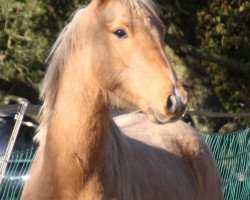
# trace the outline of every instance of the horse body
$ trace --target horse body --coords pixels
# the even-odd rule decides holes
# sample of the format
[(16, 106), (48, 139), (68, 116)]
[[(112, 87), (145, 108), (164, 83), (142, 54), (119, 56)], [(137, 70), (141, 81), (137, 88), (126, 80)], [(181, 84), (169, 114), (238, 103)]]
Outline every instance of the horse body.
[(152, 6), (152, 2), (148, 0), (93, 0), (87, 8), (78, 11), (59, 37), (53, 49), (49, 68), (44, 81), (42, 96), (44, 102), (42, 110), (42, 119), (40, 129), (37, 135), (40, 145), (30, 171), (30, 178), (27, 182), (22, 195), (22, 200), (69, 199), (93, 200), (110, 199), (124, 200), (185, 199), (189, 200), (221, 199), (221, 191), (220, 178), (216, 166), (206, 145), (193, 129), (181, 122), (164, 125), (154, 124), (148, 121), (144, 115), (139, 114), (134, 118), (123, 118), (129, 121), (116, 120), (118, 124), (127, 135), (122, 134), (110, 116), (112, 98), (115, 96), (144, 110), (151, 120), (159, 123), (172, 122), (180, 118), (185, 111), (186, 93), (176, 78), (163, 50), (163, 32), (158, 18)]

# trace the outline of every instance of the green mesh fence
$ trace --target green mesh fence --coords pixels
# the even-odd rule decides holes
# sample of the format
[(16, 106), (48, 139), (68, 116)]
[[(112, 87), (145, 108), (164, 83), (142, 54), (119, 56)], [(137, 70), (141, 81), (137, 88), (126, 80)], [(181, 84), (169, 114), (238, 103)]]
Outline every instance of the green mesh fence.
[[(247, 130), (224, 134), (220, 134), (216, 133), (212, 134), (202, 133), (203, 137), (210, 147), (215, 158), (221, 174), (224, 184), (224, 200), (246, 200), (250, 199), (250, 139), (249, 128)], [(31, 149), (22, 152), (18, 152), (13, 154), (9, 163), (3, 182), (0, 186), (0, 200), (15, 200), (19, 199), (26, 179), (28, 178), (27, 173), (37, 149)], [(1, 157), (0, 160), (1, 163)]]
[(249, 129), (245, 130), (231, 133), (223, 134), (217, 134), (219, 133), (212, 134), (208, 134), (202, 133), (202, 135), (205, 140), (210, 147), (216, 161), (222, 177), (224, 185), (224, 200), (250, 200), (250, 138)]
[[(0, 200), (16, 200), (20, 199), (21, 193), (22, 192), (25, 181), (26, 180), (28, 179), (27, 171), (28, 171), (31, 164), (36, 151), (36, 149), (30, 149), (24, 151), (13, 153), (9, 162), (8, 163), (7, 170), (4, 176), (3, 182), (0, 186)], [(0, 163), (3, 162), (3, 157), (0, 158)]]

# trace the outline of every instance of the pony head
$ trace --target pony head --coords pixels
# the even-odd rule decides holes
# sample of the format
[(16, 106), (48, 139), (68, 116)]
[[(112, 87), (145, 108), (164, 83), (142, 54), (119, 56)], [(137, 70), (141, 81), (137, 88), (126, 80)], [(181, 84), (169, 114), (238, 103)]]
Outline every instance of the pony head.
[(94, 29), (92, 36), (92, 40), (95, 45), (95, 50), (100, 56), (96, 61), (93, 68), (95, 76), (101, 87), (123, 100), (137, 106), (148, 113), (149, 117), (154, 121), (159, 123), (163, 123), (176, 120), (180, 118), (186, 110), (187, 94), (177, 79), (170, 63), (164, 51), (164, 40), (165, 28), (159, 18), (155, 4), (149, 0), (101, 0), (94, 1), (92, 9), (95, 10), (91, 23), (91, 29)]
[[(51, 104), (46, 102), (46, 96), (51, 99), (56, 92), (56, 85), (60, 81), (55, 81), (55, 77), (61, 77), (57, 74), (63, 70), (57, 66), (66, 65), (69, 61), (70, 53), (77, 51), (78, 58), (74, 58), (74, 65), (83, 66), (84, 69), (83, 76), (89, 77), (109, 96), (115, 96), (145, 111), (152, 120), (159, 123), (164, 123), (174, 121), (180, 118), (186, 110), (187, 94), (177, 79), (175, 74), (164, 50), (164, 40), (165, 28), (158, 15), (158, 11), (154, 3), (150, 0), (92, 0), (87, 7), (76, 12), (72, 20), (63, 31), (52, 50), (52, 60), (49, 67), (48, 78), (45, 78), (45, 83), (42, 95), (44, 94), (45, 106)], [(82, 72), (74, 72), (76, 75)]]

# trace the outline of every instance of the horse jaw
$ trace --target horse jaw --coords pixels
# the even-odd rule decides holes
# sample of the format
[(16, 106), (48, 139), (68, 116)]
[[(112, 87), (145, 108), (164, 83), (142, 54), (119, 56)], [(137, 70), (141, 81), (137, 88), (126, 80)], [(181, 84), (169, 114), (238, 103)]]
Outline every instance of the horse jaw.
[(155, 123), (159, 124), (172, 123), (179, 120), (179, 119), (185, 115), (186, 109), (186, 108), (181, 112), (176, 115), (172, 116), (173, 115), (162, 114), (155, 109), (151, 107), (149, 107), (145, 110), (144, 111), (147, 115), (150, 120)]

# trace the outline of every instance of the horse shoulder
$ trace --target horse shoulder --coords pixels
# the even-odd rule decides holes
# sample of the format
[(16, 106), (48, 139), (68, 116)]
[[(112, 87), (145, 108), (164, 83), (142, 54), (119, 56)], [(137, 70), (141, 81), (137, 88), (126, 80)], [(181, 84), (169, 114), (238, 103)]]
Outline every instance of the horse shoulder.
[[(126, 135), (132, 138), (147, 144), (163, 149), (172, 154), (179, 160), (183, 161), (188, 165), (191, 170), (196, 182), (198, 190), (199, 199), (221, 199), (221, 182), (219, 173), (212, 155), (208, 146), (205, 142), (200, 134), (193, 128), (189, 125), (179, 120), (179, 121), (173, 123), (169, 123), (161, 125), (153, 123), (149, 120), (145, 114), (138, 113), (132, 115), (121, 118), (119, 118), (115, 121), (117, 124)], [(206, 196), (202, 195), (206, 194)]]

